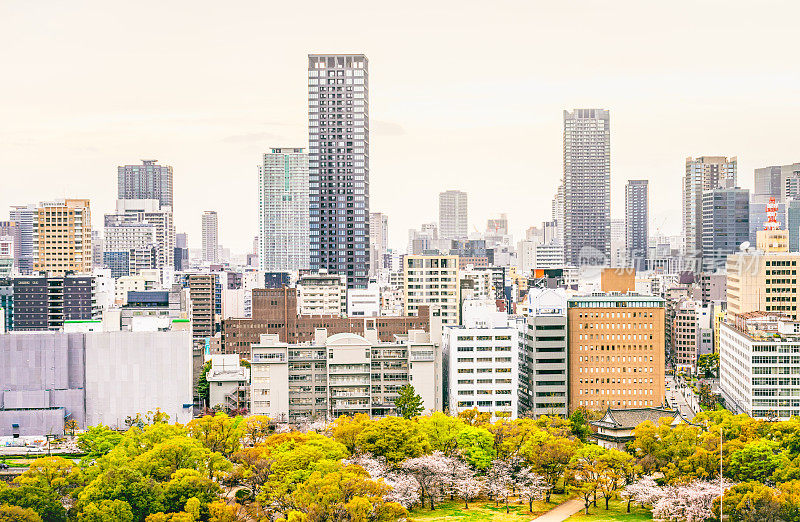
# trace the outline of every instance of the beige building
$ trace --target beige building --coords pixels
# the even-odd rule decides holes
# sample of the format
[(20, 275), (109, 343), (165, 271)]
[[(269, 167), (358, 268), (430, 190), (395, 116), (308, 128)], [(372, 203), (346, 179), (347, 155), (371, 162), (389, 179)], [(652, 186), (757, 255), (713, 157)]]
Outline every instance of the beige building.
[(302, 275), (297, 282), (297, 301), (300, 315), (324, 315), (342, 317), (347, 315), (347, 286), (345, 276), (330, 274), (323, 268), (319, 273)]
[(756, 311), (779, 312), (787, 315), (793, 319), (797, 320), (797, 308), (798, 286), (797, 269), (800, 253), (776, 252), (766, 253), (759, 251), (750, 251), (730, 255), (727, 259), (727, 314), (743, 314)]
[(569, 380), (569, 411), (582, 407), (592, 410), (605, 410), (609, 408), (662, 406), (664, 399), (664, 345), (665, 301), (659, 297), (646, 296), (605, 294), (570, 298), (567, 305)]
[(92, 273), (92, 252), (90, 204), (88, 199), (65, 199), (39, 203), (33, 216), (33, 268), (35, 272), (44, 271), (53, 276), (64, 276), (67, 272), (80, 273)]
[(315, 419), (324, 420), (361, 412), (377, 418), (394, 413), (394, 400), (402, 386), (410, 383), (422, 398), (425, 412), (442, 410), (442, 364), (440, 343), (422, 331), (410, 330), (407, 335), (397, 335), (392, 343), (379, 341), (376, 329), (367, 328), (363, 336), (351, 333), (342, 333), (328, 336), (326, 329), (316, 329), (314, 342), (295, 344), (280, 342), (276, 334), (262, 334), (260, 342), (251, 346), (251, 413), (265, 415), (282, 422), (296, 422)]
[(420, 305), (429, 305), (432, 315), (441, 317), (441, 321), (444, 326), (459, 324), (459, 277), (458, 268), (459, 258), (455, 255), (442, 255), (436, 256), (418, 255), (405, 256), (404, 263), (404, 303), (405, 315), (416, 315)]
[(761, 230), (757, 232), (757, 249), (768, 253), (781, 252), (789, 252), (789, 234), (788, 230)]

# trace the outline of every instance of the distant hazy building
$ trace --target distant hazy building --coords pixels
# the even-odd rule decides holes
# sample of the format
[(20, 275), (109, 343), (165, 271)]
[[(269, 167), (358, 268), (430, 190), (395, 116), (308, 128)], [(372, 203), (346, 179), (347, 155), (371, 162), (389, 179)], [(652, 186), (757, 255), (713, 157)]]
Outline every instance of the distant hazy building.
[(203, 261), (214, 263), (218, 261), (219, 247), (218, 224), (218, 216), (216, 211), (205, 211), (202, 216), (202, 247)]
[(564, 195), (564, 242), (567, 263), (574, 265), (585, 264), (601, 264), (603, 257), (607, 263), (611, 254), (610, 221), (610, 126), (609, 111), (600, 109), (576, 109), (571, 112), (564, 110), (563, 159), (564, 175), (563, 179)]
[(439, 237), (443, 239), (462, 239), (468, 237), (468, 197), (466, 192), (454, 190), (449, 190), (439, 194)]
[(368, 60), (364, 54), (308, 55), (309, 174), (310, 250), (310, 267), (314, 272), (325, 268), (331, 273), (346, 275), (348, 288), (365, 288), (368, 282), (370, 241), (369, 220), (369, 171), (369, 81)]
[[(630, 260), (644, 259), (647, 255), (648, 243), (649, 206), (648, 187), (648, 180), (629, 180), (625, 187), (625, 230), (627, 255)], [(633, 265), (638, 266), (639, 262)]]
[(161, 207), (167, 206), (173, 209), (173, 171), (172, 166), (158, 165), (156, 160), (143, 160), (142, 165), (130, 165), (118, 166), (118, 199), (157, 199)]
[(33, 236), (33, 229), (34, 217), (37, 213), (36, 209), (36, 205), (26, 205), (22, 206), (12, 206), (9, 212), (10, 220), (16, 224), (19, 229), (18, 233), (19, 245), (17, 266), (21, 274), (26, 275), (30, 275), (33, 270), (34, 247)]
[(22, 227), (15, 221), (10, 220), (6, 221), (0, 221), (0, 238), (5, 238), (11, 241), (13, 249), (10, 253), (13, 267), (17, 269), (18, 272), (21, 272), (20, 268), (20, 264), (22, 248)]
[(375, 276), (379, 269), (383, 268), (383, 257), (388, 249), (388, 215), (374, 212), (370, 214), (370, 273), (371, 277)]
[(92, 250), (90, 203), (88, 199), (63, 199), (50, 202), (43, 202), (39, 204), (33, 217), (33, 270), (37, 272), (43, 271), (53, 276), (62, 276), (69, 272), (91, 274), (93, 261)]
[[(118, 199), (116, 205), (116, 213), (105, 215), (105, 223), (106, 227), (122, 223), (145, 223), (152, 226), (154, 232), (153, 245), (156, 250), (155, 266), (160, 269), (166, 267), (172, 267), (174, 263), (175, 235), (172, 208), (168, 206), (164, 206), (156, 199)], [(105, 250), (114, 251), (110, 246)]]
[(789, 251), (794, 252), (800, 251), (800, 199), (790, 199), (786, 205), (786, 220), (789, 239)]
[(800, 196), (800, 163), (778, 166), (772, 166), (755, 169), (754, 177), (755, 185), (753, 194), (754, 202), (762, 204), (767, 203), (770, 197), (774, 197), (778, 203), (785, 203), (791, 198), (795, 198)]
[(265, 271), (296, 271), (310, 267), (309, 209), (309, 156), (300, 148), (272, 148), (271, 152), (263, 154), (262, 163), (259, 167), (259, 243), (258, 251), (259, 269)]
[(734, 188), (737, 183), (737, 157), (719, 157), (705, 156), (696, 158), (687, 157), (685, 167), (685, 175), (683, 179), (682, 212), (683, 219), (684, 253), (690, 257), (701, 257), (703, 249), (703, 195), (704, 191), (720, 188)]
[(749, 240), (750, 235), (749, 216), (750, 218), (749, 193), (748, 189), (732, 188), (718, 188), (703, 192), (703, 248), (702, 252), (703, 270), (709, 272), (724, 268), (728, 255), (737, 251), (742, 243)]
[(173, 257), (174, 270), (177, 272), (185, 270), (189, 267), (189, 256), (188, 237), (186, 233), (177, 233), (176, 236), (175, 247)]

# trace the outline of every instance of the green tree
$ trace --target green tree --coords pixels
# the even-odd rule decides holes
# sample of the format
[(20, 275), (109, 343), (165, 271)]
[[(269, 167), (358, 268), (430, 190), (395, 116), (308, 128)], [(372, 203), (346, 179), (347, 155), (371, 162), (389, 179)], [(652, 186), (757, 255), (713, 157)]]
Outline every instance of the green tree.
[(457, 436), (457, 445), (464, 460), (477, 470), (483, 470), (487, 469), (496, 455), (494, 447), (494, 436), (485, 428), (469, 426), (464, 426)]
[(208, 504), (216, 500), (221, 490), (217, 483), (194, 470), (186, 469), (180, 469), (174, 473), (170, 481), (165, 484), (163, 490), (163, 507), (166, 512), (176, 512), (184, 508), (190, 499), (195, 499), (204, 518), (208, 516)]
[(92, 502), (85, 506), (78, 516), (78, 522), (105, 522), (110, 521), (129, 522), (133, 522), (134, 516), (128, 503), (122, 500), (104, 500), (97, 502)]
[(0, 522), (42, 522), (42, 518), (34, 511), (30, 509), (24, 508), (14, 505), (9, 505), (0, 505)]
[(356, 453), (358, 437), (365, 427), (373, 422), (367, 414), (357, 413), (352, 416), (343, 415), (336, 419), (333, 424), (332, 433), (333, 438), (345, 446), (350, 454)]
[(210, 386), (207, 380), (207, 375), (211, 368), (212, 362), (210, 359), (204, 365), (201, 371), (196, 388), (198, 397), (201, 405), (209, 405)]
[(532, 467), (535, 472), (544, 476), (548, 487), (545, 493), (545, 500), (550, 503), (551, 491), (561, 482), (574, 455), (582, 445), (580, 441), (574, 437), (568, 438), (549, 435), (543, 440), (533, 439), (527, 442), (522, 448), (521, 455), (525, 461)]
[(719, 353), (713, 353), (711, 354), (706, 354), (699, 356), (697, 363), (698, 371), (702, 372), (705, 377), (709, 378), (718, 374), (719, 368)]
[(750, 442), (731, 454), (726, 469), (726, 475), (737, 481), (753, 481), (766, 482), (770, 480), (775, 470), (779, 468), (782, 461), (781, 456), (777, 454), (777, 443), (761, 439)]
[(85, 458), (89, 460), (93, 460), (106, 454), (116, 447), (123, 439), (124, 434), (120, 432), (112, 430), (105, 426), (101, 425), (87, 428), (83, 433), (79, 435), (77, 443), (79, 448), (86, 454)]
[(194, 419), (187, 424), (189, 434), (204, 444), (209, 450), (229, 456), (241, 447), (241, 441), (246, 429), (246, 424), (242, 417), (230, 417), (224, 413), (218, 413), (214, 415), (208, 415)]
[[(737, 484), (726, 490), (722, 502), (722, 506), (726, 521), (735, 522), (777, 522), (782, 519), (781, 514), (781, 503), (778, 491), (755, 481)], [(713, 510), (716, 518), (719, 518), (719, 499), (716, 500)]]
[(83, 477), (80, 467), (72, 461), (57, 456), (40, 458), (31, 463), (28, 469), (13, 481), (18, 484), (47, 489), (60, 497), (66, 496), (69, 492), (82, 485)]
[(398, 397), (395, 398), (394, 403), (395, 411), (405, 419), (410, 419), (419, 416), (423, 410), (423, 402), (421, 396), (417, 394), (413, 386), (407, 383), (398, 390)]
[(358, 435), (357, 446), (363, 451), (371, 453), (376, 456), (383, 456), (390, 464), (396, 464), (408, 458), (418, 457), (430, 451), (430, 445), (427, 438), (416, 422), (399, 417), (386, 417), (370, 424)]
[(586, 442), (590, 433), (590, 430), (586, 414), (582, 409), (576, 409), (569, 417), (571, 425), (572, 434), (577, 437), (583, 442)]
[(66, 511), (61, 502), (49, 489), (26, 485), (15, 487), (10, 487), (0, 480), (0, 505), (7, 504), (16, 506), (34, 511), (46, 522), (65, 522), (67, 519)]
[(81, 511), (92, 502), (96, 504), (105, 500), (123, 500), (129, 505), (135, 520), (144, 520), (148, 514), (162, 511), (162, 501), (163, 497), (161, 485), (153, 479), (145, 476), (140, 472), (127, 465), (117, 466), (103, 472), (83, 489), (78, 498)]
[(450, 416), (442, 412), (434, 412), (429, 416), (420, 417), (418, 421), (421, 428), (426, 435), (429, 443), (433, 451), (441, 451), (448, 456), (452, 456), (458, 447), (457, 437), (459, 433), (466, 425), (460, 418)]
[(576, 451), (569, 464), (569, 471), (572, 479), (569, 490), (581, 497), (584, 502), (585, 514), (589, 515), (589, 508), (592, 503), (596, 504), (597, 494), (603, 472), (607, 467), (608, 451), (596, 445), (585, 445)]

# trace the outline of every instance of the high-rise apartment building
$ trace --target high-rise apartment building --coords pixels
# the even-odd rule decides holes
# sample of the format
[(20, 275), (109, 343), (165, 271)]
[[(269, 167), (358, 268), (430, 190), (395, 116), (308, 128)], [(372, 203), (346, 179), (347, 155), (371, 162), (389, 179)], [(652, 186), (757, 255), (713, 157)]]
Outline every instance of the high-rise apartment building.
[(118, 199), (155, 199), (159, 201), (160, 206), (173, 208), (173, 171), (172, 166), (158, 165), (156, 160), (142, 160), (142, 165), (130, 165), (118, 166)]
[(604, 410), (610, 407), (647, 407), (664, 405), (664, 361), (665, 302), (661, 298), (648, 296), (601, 294), (569, 298), (567, 307), (569, 375), (569, 399), (570, 411), (583, 407), (593, 410)]
[(339, 317), (346, 315), (347, 307), (347, 287), (343, 276), (328, 273), (324, 270), (317, 274), (307, 274), (300, 276), (297, 282), (297, 304), (300, 315), (333, 316)]
[(55, 277), (35, 276), (13, 278), (14, 324), (14, 331), (37, 331), (58, 330), (63, 328), (65, 321), (90, 320), (99, 319), (101, 311), (97, 303), (94, 278), (90, 276), (67, 275)]
[(33, 271), (38, 272), (43, 271), (53, 276), (62, 276), (69, 272), (74, 273), (92, 273), (91, 213), (89, 199), (63, 199), (50, 202), (41, 202), (37, 208), (33, 218)]
[(219, 249), (218, 226), (218, 216), (216, 211), (205, 211), (202, 216), (202, 251), (203, 261), (214, 263), (218, 261)]
[(383, 259), (384, 255), (388, 249), (388, 215), (374, 212), (370, 214), (370, 273), (371, 277), (375, 276), (380, 268), (383, 268)]
[(13, 267), (19, 271), (20, 267), (21, 249), (21, 239), (22, 233), (20, 225), (15, 221), (10, 220), (6, 221), (0, 221), (0, 238), (5, 238), (10, 240), (13, 248), (10, 254), (12, 261)]
[[(636, 267), (640, 266), (635, 260), (646, 258), (649, 238), (648, 233), (649, 215), (648, 180), (629, 180), (625, 187), (625, 228), (627, 255)], [(644, 266), (643, 261), (640, 265)]]
[(152, 225), (155, 234), (153, 246), (156, 250), (156, 257), (155, 264), (156, 268), (172, 267), (174, 263), (175, 232), (172, 209), (168, 206), (161, 205), (157, 199), (117, 199), (116, 213), (105, 216), (106, 227), (111, 223), (140, 223)]
[(458, 269), (459, 258), (455, 255), (436, 256), (418, 255), (407, 255), (404, 259), (404, 306), (406, 315), (417, 315), (420, 306), (430, 306), (431, 315), (441, 317), (441, 323), (445, 326), (459, 324), (460, 319), (459, 314), (460, 295)]
[(696, 158), (686, 157), (685, 174), (683, 181), (682, 208), (682, 218), (684, 242), (684, 252), (686, 256), (701, 258), (703, 250), (703, 192), (719, 188), (735, 188), (737, 183), (737, 158), (704, 156)]
[(332, 273), (346, 275), (348, 288), (365, 288), (368, 282), (370, 237), (369, 222), (369, 97), (368, 60), (364, 54), (308, 55), (309, 169), (310, 263), (312, 270), (326, 269)]
[(454, 190), (449, 190), (439, 194), (439, 237), (443, 239), (465, 239), (468, 235), (468, 197), (466, 192)]
[(33, 227), (34, 217), (36, 213), (36, 205), (12, 206), (9, 215), (11, 221), (15, 222), (17, 227), (19, 227), (18, 237), (19, 241), (19, 250), (17, 262), (17, 267), (21, 274), (26, 275), (30, 275), (33, 271), (34, 244), (33, 243)]
[(270, 152), (263, 154), (262, 163), (259, 167), (259, 226), (258, 249), (259, 269), (265, 271), (297, 271), (310, 268), (309, 211), (309, 156), (300, 148), (272, 148)]
[(576, 109), (571, 112), (564, 110), (563, 160), (564, 175), (563, 179), (564, 195), (564, 243), (567, 262), (573, 265), (586, 264), (603, 264), (608, 261), (611, 255), (610, 216), (610, 124), (609, 111), (600, 109)]
[(702, 208), (702, 249), (703, 270), (707, 272), (713, 272), (719, 269), (724, 269), (728, 255), (737, 251), (741, 244), (749, 240), (750, 234), (750, 228), (749, 219), (750, 215), (749, 190), (740, 188), (718, 188), (703, 191)]

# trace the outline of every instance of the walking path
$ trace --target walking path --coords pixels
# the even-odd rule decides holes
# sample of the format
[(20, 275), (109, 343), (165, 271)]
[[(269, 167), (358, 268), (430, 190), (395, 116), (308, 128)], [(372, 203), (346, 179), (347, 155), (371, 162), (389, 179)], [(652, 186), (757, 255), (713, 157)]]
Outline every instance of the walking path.
[(573, 515), (581, 511), (584, 507), (583, 501), (580, 499), (572, 499), (563, 503), (544, 514), (536, 518), (531, 522), (561, 522)]

